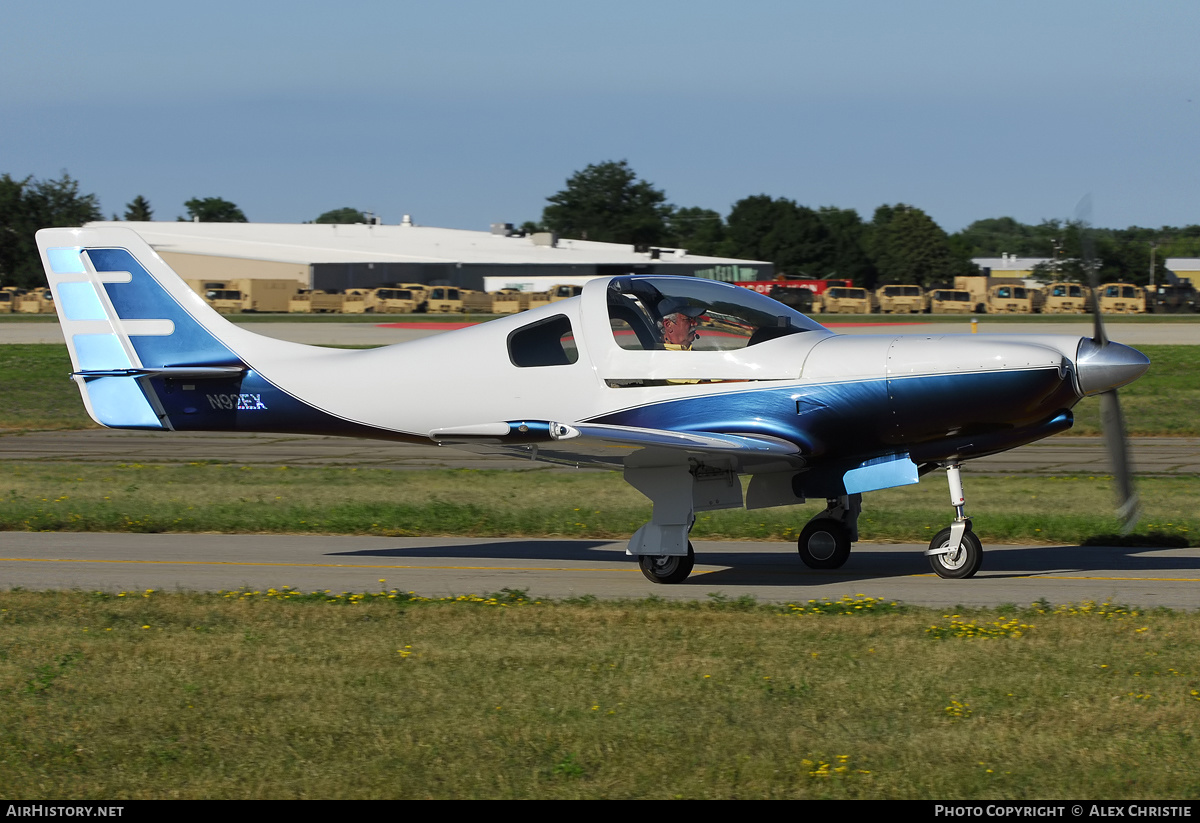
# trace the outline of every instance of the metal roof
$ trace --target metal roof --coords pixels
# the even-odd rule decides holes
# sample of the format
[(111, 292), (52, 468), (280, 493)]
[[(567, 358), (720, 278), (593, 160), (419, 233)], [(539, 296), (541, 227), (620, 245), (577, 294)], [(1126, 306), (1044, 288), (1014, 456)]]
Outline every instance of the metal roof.
[(982, 257), (972, 258), (972, 262), (982, 268), (989, 268), (995, 271), (1027, 271), (1039, 264), (1048, 264), (1053, 262), (1053, 258), (1035, 257), (1018, 257), (1014, 255), (1006, 255), (1008, 256), (987, 258)]
[[(304, 224), (98, 221), (86, 226), (123, 226), (137, 231), (156, 251), (302, 264), (387, 262), (412, 263), (567, 264), (644, 264), (651, 261), (650, 253), (636, 252), (628, 245), (559, 238), (555, 246), (535, 244), (533, 236), (506, 236), (489, 232), (429, 227), (409, 224)], [(689, 255), (685, 250), (663, 249), (658, 262), (723, 265), (767, 262)]]

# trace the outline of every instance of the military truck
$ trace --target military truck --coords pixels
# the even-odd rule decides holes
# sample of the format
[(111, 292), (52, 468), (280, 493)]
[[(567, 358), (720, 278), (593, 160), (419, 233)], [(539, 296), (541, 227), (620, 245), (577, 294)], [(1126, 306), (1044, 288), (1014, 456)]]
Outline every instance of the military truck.
[(819, 311), (826, 313), (864, 314), (870, 313), (870, 298), (868, 293), (864, 288), (846, 287), (830, 287), (821, 295)]
[(242, 292), (237, 289), (208, 289), (200, 295), (216, 311), (223, 314), (238, 313), (242, 312), (243, 299)]
[(492, 314), (515, 314), (527, 308), (527, 300), (519, 289), (510, 288), (490, 293), (492, 297)]
[(55, 311), (52, 292), (48, 287), (27, 292), (16, 297), (16, 313), (43, 314), (53, 314)]
[(428, 297), (428, 287), (418, 283), (401, 283), (396, 286), (391, 286), (372, 290), (373, 305), (366, 311), (375, 311), (381, 314), (413, 314), (426, 311), (425, 301)]
[(886, 314), (899, 313), (922, 313), (926, 307), (926, 300), (924, 292), (920, 286), (914, 285), (886, 285), (873, 292), (872, 307), (875, 311)]
[(1050, 314), (1083, 314), (1092, 311), (1093, 298), (1091, 289), (1079, 283), (1069, 282), (1051, 284), (1043, 288), (1044, 302), (1041, 313)]
[(934, 289), (928, 294), (929, 310), (931, 314), (971, 314), (975, 312), (975, 302), (970, 291), (963, 289)]
[(341, 313), (345, 298), (343, 294), (317, 290), (309, 290), (305, 289), (291, 296), (288, 302), (288, 313)]
[(1100, 310), (1104, 313), (1138, 314), (1146, 312), (1146, 297), (1143, 289), (1135, 285), (1127, 283), (1105, 283), (1100, 286)]
[(217, 281), (189, 280), (188, 284), (216, 310), (223, 313), (254, 312), (288, 312), (290, 298), (300, 291), (301, 285), (298, 280), (245, 278), (227, 281)]
[(1175, 284), (1161, 284), (1147, 290), (1147, 311), (1155, 313), (1193, 313), (1198, 310), (1196, 290), (1187, 282), (1180, 282)]
[(794, 287), (782, 285), (771, 285), (767, 294), (772, 298), (802, 313), (808, 314), (813, 312), (815, 303), (819, 303), (818, 297), (812, 289), (801, 287)]
[(0, 290), (0, 313), (13, 313), (16, 309), (16, 302), (24, 290), (17, 287), (8, 286)]
[(485, 292), (445, 286), (436, 286), (429, 289), (426, 300), (426, 311), (433, 313), (466, 313), (475, 312), (490, 313), (492, 309), (492, 296)]
[(1031, 314), (1039, 311), (1042, 304), (1042, 294), (1039, 289), (1031, 288), (1021, 285), (993, 285), (988, 289), (987, 306), (987, 312), (1000, 314), (1013, 313), (1026, 313)]

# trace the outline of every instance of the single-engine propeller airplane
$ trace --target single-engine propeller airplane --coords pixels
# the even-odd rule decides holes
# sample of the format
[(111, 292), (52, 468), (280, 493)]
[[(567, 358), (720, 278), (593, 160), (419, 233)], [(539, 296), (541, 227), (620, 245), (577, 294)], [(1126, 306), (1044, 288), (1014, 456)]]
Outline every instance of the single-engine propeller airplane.
[(595, 278), (578, 297), (442, 335), (370, 350), (319, 348), (263, 337), (231, 323), (206, 305), (134, 231), (111, 226), (38, 231), (38, 244), (84, 402), (93, 420), (107, 427), (150, 430), (271, 432), (338, 435), (442, 445), (564, 463), (610, 465), (653, 503), (652, 518), (633, 535), (627, 547), (651, 582), (680, 583), (693, 569), (694, 553), (688, 537), (696, 512), (744, 506), (753, 509), (825, 499), (828, 506), (805, 525), (797, 543), (802, 562), (815, 569), (839, 568), (857, 539), (862, 493), (911, 483), (937, 467), (946, 470), (954, 516), (925, 552), (938, 576), (968, 578), (980, 568), (982, 547), (965, 512), (960, 470), (962, 462), (1016, 447), (1070, 428), (1073, 407), (1082, 397), (1101, 394), (1119, 467), (1125, 518), (1134, 515), (1115, 389), (1143, 375), (1150, 361), (1134, 349), (1107, 340), (1098, 314), (1094, 336), (949, 334), (840, 336), (780, 302), (733, 285), (690, 277), (628, 276)]

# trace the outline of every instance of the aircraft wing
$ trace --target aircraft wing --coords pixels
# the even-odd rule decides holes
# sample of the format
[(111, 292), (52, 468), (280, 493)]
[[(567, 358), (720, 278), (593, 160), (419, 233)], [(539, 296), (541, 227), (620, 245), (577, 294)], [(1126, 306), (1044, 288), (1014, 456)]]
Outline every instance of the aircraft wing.
[(685, 432), (589, 423), (563, 424), (550, 421), (526, 420), (491, 423), (433, 430), (429, 435), (437, 443), (482, 453), (507, 454), (573, 465), (602, 464), (620, 468), (626, 456), (641, 450), (658, 452), (668, 461), (694, 456), (724, 456), (740, 466), (748, 463), (779, 462), (799, 468), (806, 463), (797, 444), (767, 435), (744, 433)]

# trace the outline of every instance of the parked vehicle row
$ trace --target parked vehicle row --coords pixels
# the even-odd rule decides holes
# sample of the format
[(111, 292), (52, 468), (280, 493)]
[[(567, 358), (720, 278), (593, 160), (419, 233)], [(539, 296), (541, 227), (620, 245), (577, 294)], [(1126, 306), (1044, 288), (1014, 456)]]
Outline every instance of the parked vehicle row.
[(339, 292), (304, 289), (296, 280), (243, 279), (231, 281), (193, 280), (187, 282), (210, 306), (222, 313), (258, 312), (376, 314), (447, 313), (475, 313), (504, 314), (522, 311), (579, 294), (581, 286), (557, 285), (545, 292), (532, 293), (508, 289), (492, 293), (453, 287), (408, 283), (376, 288), (354, 288)]
[[(879, 314), (1082, 314), (1091, 312), (1096, 296), (1091, 288), (1079, 283), (1063, 282), (1037, 287), (1017, 282), (991, 284), (983, 288), (935, 288), (927, 291), (916, 285), (886, 285), (872, 292), (862, 288), (843, 286), (830, 287), (812, 298), (812, 313)], [(1099, 291), (1100, 308), (1103, 313), (1121, 314), (1197, 312), (1200, 308), (1195, 289), (1189, 285), (1163, 285), (1147, 288), (1120, 282), (1101, 284)]]

